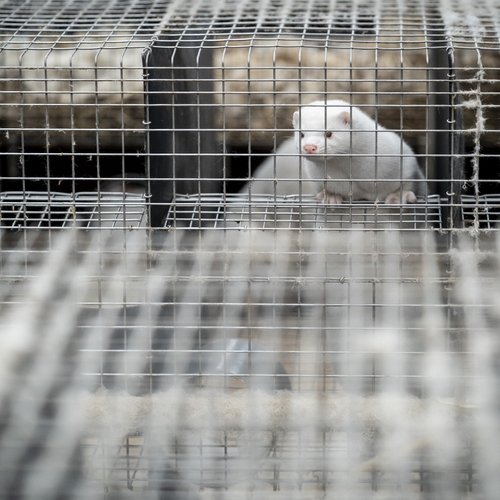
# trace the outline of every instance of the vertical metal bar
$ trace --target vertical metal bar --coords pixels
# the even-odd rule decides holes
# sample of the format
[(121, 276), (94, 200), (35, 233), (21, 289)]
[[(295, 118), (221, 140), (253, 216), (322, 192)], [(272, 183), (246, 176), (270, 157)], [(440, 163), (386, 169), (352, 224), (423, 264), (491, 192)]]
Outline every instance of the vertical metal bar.
[(463, 127), (463, 113), (459, 105), (462, 99), (460, 94), (454, 66), (454, 49), (450, 42), (445, 38), (444, 28), (438, 18), (433, 26), (430, 38), (431, 46), (430, 50), (431, 80), (430, 84), (431, 98), (431, 103), (433, 111), (430, 124), (433, 131), (430, 135), (431, 144), (430, 153), (435, 159), (434, 169), (436, 181), (436, 192), (447, 202), (442, 208), (445, 227), (452, 230), (461, 227), (460, 194), (463, 175), (463, 161), (464, 145), (462, 133)]

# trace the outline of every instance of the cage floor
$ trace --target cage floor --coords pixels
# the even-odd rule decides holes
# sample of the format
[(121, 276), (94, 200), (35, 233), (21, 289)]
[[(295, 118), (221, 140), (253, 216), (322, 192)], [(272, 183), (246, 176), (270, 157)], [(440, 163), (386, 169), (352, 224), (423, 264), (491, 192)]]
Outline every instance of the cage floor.
[[(298, 499), (335, 498), (348, 492), (362, 499), (376, 498), (380, 495), (386, 495), (390, 498), (399, 493), (401, 477), (397, 460), (404, 460), (409, 467), (404, 493), (410, 498), (431, 497), (436, 484), (442, 485), (448, 482), (454, 491), (463, 494), (463, 498), (475, 498), (474, 493), (478, 486), (478, 478), (471, 461), (474, 451), (465, 444), (453, 469), (446, 478), (432, 472), (426, 463), (429, 457), (424, 440), (416, 439), (397, 456), (390, 457), (379, 455), (369, 448), (359, 463), (354, 464), (349, 460), (348, 433), (339, 431), (317, 430), (313, 435), (303, 431), (289, 431), (268, 439), (268, 446), (263, 446), (258, 464), (251, 464), (251, 473), (244, 469), (237, 471), (241, 478), (252, 478), (243, 489), (240, 482), (228, 479), (235, 471), (231, 466), (231, 459), (240, 444), (236, 432), (221, 432), (221, 441), (227, 444), (219, 460), (211, 469), (203, 470), (203, 451), (207, 453), (210, 445), (205, 443), (206, 449), (202, 450), (203, 441), (193, 442), (189, 451), (178, 449), (177, 456), (170, 452), (167, 466), (160, 479), (156, 479), (160, 491), (170, 492), (174, 499), (180, 498), (195, 499), (214, 498), (214, 492), (210, 487), (219, 488), (224, 485), (225, 493), (224, 498), (247, 498), (250, 492), (271, 499), (294, 498)], [(159, 458), (151, 453), (155, 448), (142, 436), (129, 436), (116, 446), (103, 439), (87, 438), (83, 441), (84, 458), (90, 482), (100, 483), (104, 471), (105, 483), (111, 492), (132, 490), (136, 494), (148, 495)], [(171, 464), (183, 464), (182, 452), (194, 455), (187, 480), (179, 477), (179, 472)], [(383, 462), (388, 467), (381, 474), (378, 469)], [(194, 466), (196, 453), (199, 458), (199, 467)]]
[(191, 228), (208, 227), (242, 230), (249, 227), (267, 229), (283, 228), (320, 229), (326, 228), (345, 229), (352, 228), (352, 224), (371, 229), (384, 228), (403, 228), (408, 229), (439, 228), (443, 227), (439, 196), (431, 196), (417, 204), (403, 207), (361, 202), (332, 207), (328, 207), (319, 203), (310, 195), (271, 196), (265, 195), (254, 196), (230, 195), (186, 195), (176, 197), (170, 207), (165, 223), (166, 227), (187, 227)]
[(0, 228), (11, 229), (31, 228), (36, 229), (54, 229), (72, 227), (76, 225), (86, 228), (123, 228), (127, 229), (139, 227), (145, 224), (145, 200), (143, 195), (131, 193), (106, 193), (84, 192), (74, 194), (62, 193), (30, 192), (1, 192), (0, 197), (1, 217)]
[[(359, 227), (366, 229), (440, 229), (444, 228), (443, 209), (448, 203), (436, 195), (431, 195), (415, 204), (402, 207), (361, 202), (332, 207), (327, 207), (319, 203), (311, 196), (252, 196), (212, 194), (198, 195), (178, 195), (169, 206), (164, 224), (164, 228), (211, 228), (237, 230), (249, 228), (273, 229), (300, 228), (305, 230), (330, 228), (335, 229), (349, 229)], [(0, 227), (4, 229), (56, 229), (77, 226), (88, 229), (131, 229), (147, 226), (147, 198), (143, 194), (131, 193), (82, 192), (76, 194), (32, 192), (1, 192), (0, 197), (1, 216)], [(461, 214), (464, 227), (479, 226), (485, 229), (495, 229), (500, 215), (500, 199), (498, 195), (469, 196), (463, 195), (461, 201)]]

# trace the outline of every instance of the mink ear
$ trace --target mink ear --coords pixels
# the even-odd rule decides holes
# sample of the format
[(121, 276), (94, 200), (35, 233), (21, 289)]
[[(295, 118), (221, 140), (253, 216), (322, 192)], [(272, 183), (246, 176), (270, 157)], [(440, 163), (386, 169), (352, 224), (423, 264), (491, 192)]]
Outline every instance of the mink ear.
[(299, 112), (297, 111), (295, 111), (293, 115), (293, 125), (295, 129), (298, 129), (299, 127)]
[(351, 118), (350, 113), (349, 111), (345, 111), (341, 113), (340, 112), (340, 117), (343, 122), (343, 123), (347, 125), (351, 123)]

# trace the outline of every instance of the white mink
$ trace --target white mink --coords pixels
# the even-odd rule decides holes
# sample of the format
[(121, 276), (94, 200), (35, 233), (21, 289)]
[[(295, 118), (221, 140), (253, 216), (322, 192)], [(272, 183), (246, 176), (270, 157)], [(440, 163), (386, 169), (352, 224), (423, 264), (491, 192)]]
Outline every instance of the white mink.
[(345, 200), (384, 200), (387, 204), (416, 203), (416, 194), (423, 194), (424, 188), (423, 177), (412, 149), (395, 133), (388, 130), (376, 122), (358, 108), (350, 105), (341, 99), (340, 100), (316, 101), (301, 108), (293, 114), (293, 125), (295, 129), (295, 141), (298, 152), (303, 155), (306, 172), (316, 185), (318, 192), (317, 199), (330, 204), (338, 204)]

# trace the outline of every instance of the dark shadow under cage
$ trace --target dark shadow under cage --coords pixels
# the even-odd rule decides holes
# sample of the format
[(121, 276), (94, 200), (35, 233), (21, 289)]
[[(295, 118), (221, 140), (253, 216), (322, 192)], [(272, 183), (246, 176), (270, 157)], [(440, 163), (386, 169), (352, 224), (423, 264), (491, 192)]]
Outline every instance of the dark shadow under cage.
[(496, 499), (500, 490), (498, 360), (499, 248), (498, 105), (500, 8), (494, 1), (421, 1), (242, 0), (8, 1), (0, 2), (0, 130), (0, 497), (21, 499), (98, 498), (182, 499), (229, 498)]

